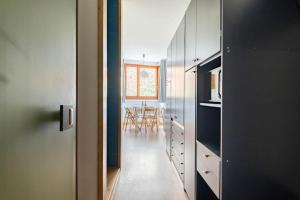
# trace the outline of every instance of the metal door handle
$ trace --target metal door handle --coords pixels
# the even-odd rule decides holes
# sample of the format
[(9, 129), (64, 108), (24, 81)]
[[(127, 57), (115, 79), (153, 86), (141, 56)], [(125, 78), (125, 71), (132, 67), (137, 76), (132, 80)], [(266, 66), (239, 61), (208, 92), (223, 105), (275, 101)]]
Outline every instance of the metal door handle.
[(74, 117), (74, 112), (73, 108), (69, 108), (69, 126), (72, 126), (74, 123), (74, 118), (73, 115)]

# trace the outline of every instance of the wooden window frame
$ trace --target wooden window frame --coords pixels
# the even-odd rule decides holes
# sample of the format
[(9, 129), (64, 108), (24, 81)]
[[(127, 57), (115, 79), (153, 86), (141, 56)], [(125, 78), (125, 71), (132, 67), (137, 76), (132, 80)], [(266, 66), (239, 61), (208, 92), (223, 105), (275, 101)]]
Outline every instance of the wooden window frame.
[[(158, 85), (159, 87), (159, 66), (144, 65), (136, 64), (124, 64), (125, 85), (125, 94), (126, 100), (158, 100), (158, 95), (159, 91)], [(141, 98), (139, 89), (140, 87), (140, 69), (142, 68), (146, 68), (155, 69), (156, 71), (156, 92), (156, 96), (142, 96)], [(127, 90), (126, 92), (127, 86), (127, 68), (130, 67), (136, 67), (137, 69), (137, 96), (127, 96)]]

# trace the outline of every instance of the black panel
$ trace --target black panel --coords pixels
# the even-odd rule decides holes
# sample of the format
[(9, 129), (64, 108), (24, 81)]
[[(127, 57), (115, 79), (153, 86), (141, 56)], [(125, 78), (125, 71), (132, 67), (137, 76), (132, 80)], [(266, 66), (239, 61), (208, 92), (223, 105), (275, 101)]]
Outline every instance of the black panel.
[(223, 147), (222, 151), (223, 157), (223, 200), (264, 200), (268, 199), (277, 200), (300, 200), (300, 152), (298, 148), (300, 144), (299, 126), (300, 122), (300, 109), (299, 105), (300, 93), (300, 38), (300, 13), (295, 0), (282, 1), (278, 0), (259, 0), (247, 1), (232, 0), (224, 2), (224, 53), (223, 68), (224, 74), (223, 87)]
[(228, 1), (224, 1), (224, 29), (223, 34), (225, 38), (224, 42), (224, 46), (243, 46), (244, 48), (266, 50), (300, 50), (300, 42), (299, 38), (300, 26), (299, 27), (300, 12), (296, 0), (253, 0), (245, 2), (238, 0), (232, 0)]

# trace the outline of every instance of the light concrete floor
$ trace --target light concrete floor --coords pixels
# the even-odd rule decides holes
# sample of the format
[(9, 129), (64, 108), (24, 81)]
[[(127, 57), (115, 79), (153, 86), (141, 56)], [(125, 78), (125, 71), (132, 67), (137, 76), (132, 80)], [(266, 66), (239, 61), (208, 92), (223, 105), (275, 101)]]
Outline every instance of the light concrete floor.
[(175, 173), (176, 173), (171, 164), (165, 151), (164, 140), (162, 132), (157, 133), (156, 131), (153, 132), (149, 129), (146, 134), (145, 131), (139, 132), (127, 130), (127, 132), (123, 133), (122, 152), (122, 168), (120, 174), (119, 180), (116, 186), (112, 200), (187, 200), (183, 187)]

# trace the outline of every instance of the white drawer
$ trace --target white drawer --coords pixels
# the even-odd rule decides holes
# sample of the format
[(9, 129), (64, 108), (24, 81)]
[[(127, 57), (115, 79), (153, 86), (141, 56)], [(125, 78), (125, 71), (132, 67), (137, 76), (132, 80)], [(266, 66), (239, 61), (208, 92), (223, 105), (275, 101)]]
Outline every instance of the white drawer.
[(215, 154), (207, 148), (204, 145), (197, 141), (197, 170), (199, 173), (207, 183), (212, 190), (219, 199), (220, 187), (220, 165), (221, 159)]

